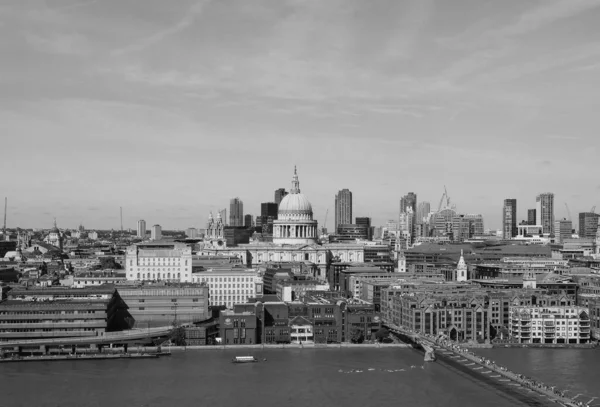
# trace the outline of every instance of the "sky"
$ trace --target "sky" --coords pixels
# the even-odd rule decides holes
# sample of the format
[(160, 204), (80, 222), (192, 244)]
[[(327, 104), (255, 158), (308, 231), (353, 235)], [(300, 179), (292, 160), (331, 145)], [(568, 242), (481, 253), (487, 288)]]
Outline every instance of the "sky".
[(333, 227), (335, 193), (346, 187), (353, 192), (353, 216), (372, 216), (375, 226), (397, 218), (400, 197), (411, 191), (436, 209), (445, 187), (459, 213), (483, 213), (486, 228), (500, 228), (503, 199), (517, 198), (518, 217), (523, 220), (540, 192), (555, 192), (555, 217), (567, 217), (566, 203), (574, 217), (600, 203), (599, 152), (600, 140), (600, 0), (179, 0), (173, 3), (162, 0), (0, 0), (0, 171), (0, 195), (8, 197), (7, 227), (50, 228), (55, 217), (59, 227), (120, 228), (119, 210), (122, 206), (124, 228), (134, 228), (138, 219), (170, 229), (204, 228), (209, 212), (228, 207), (230, 198), (239, 197), (244, 203), (244, 212), (259, 215), (261, 202), (272, 201), (275, 188), (290, 188), (294, 165), (298, 168), (301, 189), (311, 202), (318, 224)]

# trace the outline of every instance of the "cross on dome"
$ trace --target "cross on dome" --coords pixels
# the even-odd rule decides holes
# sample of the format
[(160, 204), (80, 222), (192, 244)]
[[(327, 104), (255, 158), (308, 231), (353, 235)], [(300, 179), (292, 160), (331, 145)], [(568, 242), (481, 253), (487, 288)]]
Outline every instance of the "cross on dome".
[(290, 191), (290, 194), (296, 194), (300, 193), (298, 176), (297, 173), (297, 169), (295, 165), (294, 167), (294, 174), (292, 182), (292, 187)]

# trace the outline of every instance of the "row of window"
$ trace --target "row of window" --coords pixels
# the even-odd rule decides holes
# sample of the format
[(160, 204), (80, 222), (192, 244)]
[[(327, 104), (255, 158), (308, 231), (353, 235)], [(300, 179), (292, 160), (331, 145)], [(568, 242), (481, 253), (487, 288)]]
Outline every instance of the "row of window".
[(104, 310), (95, 311), (87, 310), (89, 311), (74, 310), (76, 311), (42, 310), (37, 311), (0, 311), (0, 315), (55, 315), (78, 314), (92, 314), (98, 312), (104, 313)]
[(216, 282), (252, 282), (254, 281), (254, 277), (249, 277), (246, 276), (242, 277), (199, 277), (200, 282), (209, 282), (207, 283)]
[(33, 323), (37, 324), (42, 323), (57, 323), (55, 324), (62, 323), (77, 323), (94, 322), (98, 320), (99, 319), (85, 320), (74, 320), (76, 319), (70, 320), (39, 320), (35, 319), (37, 320), (0, 320), (0, 324), (12, 324), (29, 323)]
[(72, 328), (50, 329), (47, 328), (43, 329), (16, 328), (18, 329), (0, 329), (0, 332), (6, 333), (23, 332), (63, 332), (84, 331), (95, 331), (95, 328)]

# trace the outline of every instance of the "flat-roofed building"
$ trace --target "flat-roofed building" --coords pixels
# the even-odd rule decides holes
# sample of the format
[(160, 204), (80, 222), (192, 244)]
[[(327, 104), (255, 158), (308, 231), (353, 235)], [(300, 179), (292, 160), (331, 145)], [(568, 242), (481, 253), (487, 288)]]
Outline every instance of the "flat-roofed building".
[(262, 278), (257, 270), (237, 267), (226, 269), (210, 269), (192, 274), (192, 281), (196, 283), (204, 283), (209, 287), (210, 297), (210, 306), (225, 306), (230, 309), (233, 309), (234, 304), (245, 303), (249, 299), (263, 294), (263, 282)]
[(510, 306), (510, 321), (509, 331), (512, 339), (520, 343), (565, 344), (577, 344), (590, 342), (591, 335), (590, 330), (590, 320), (588, 308), (576, 306), (534, 306)]
[(183, 243), (173, 242), (156, 241), (154, 242), (137, 244), (128, 247), (126, 251), (125, 260), (125, 268), (127, 280), (134, 281), (158, 281), (181, 282), (192, 282), (192, 252), (191, 247)]
[(117, 290), (127, 306), (132, 319), (130, 323), (131, 327), (140, 328), (166, 326), (171, 325), (175, 321), (181, 324), (188, 324), (201, 322), (210, 318), (209, 305), (209, 291), (208, 286), (200, 284), (146, 284), (137, 286), (118, 286)]
[(219, 315), (220, 329), (220, 340), (223, 345), (254, 344), (258, 343), (258, 323), (256, 312), (247, 311), (237, 312), (233, 310), (222, 310)]

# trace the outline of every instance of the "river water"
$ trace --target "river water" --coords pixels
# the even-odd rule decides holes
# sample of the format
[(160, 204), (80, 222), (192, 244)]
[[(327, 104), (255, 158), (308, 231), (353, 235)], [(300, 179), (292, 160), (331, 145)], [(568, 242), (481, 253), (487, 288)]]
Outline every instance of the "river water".
[[(423, 356), (412, 349), (343, 348), (338, 349), (204, 350), (181, 351), (159, 359), (42, 362), (9, 363), (0, 365), (0, 407), (29, 406), (65, 407), (70, 406), (184, 407), (191, 406), (231, 407), (236, 406), (258, 407), (281, 406), (323, 407), (406, 406), (432, 407), (453, 406), (467, 407), (476, 406), (502, 407), (532, 405), (505, 392), (499, 387), (483, 383), (442, 363), (423, 363)], [(592, 375), (585, 381), (575, 380), (576, 375), (591, 373), (597, 365), (597, 353), (589, 350), (549, 350), (525, 349), (499, 349), (478, 352), (516, 370), (525, 365), (537, 365), (522, 373), (541, 378), (548, 377), (548, 381), (557, 384), (565, 380), (566, 386), (591, 392)], [(229, 361), (236, 355), (252, 355), (268, 361), (252, 364), (234, 364)]]

